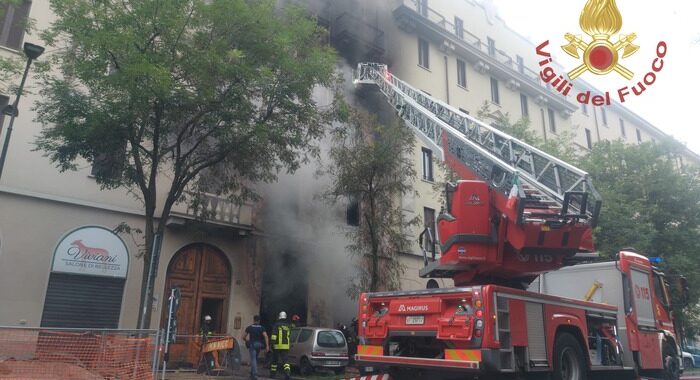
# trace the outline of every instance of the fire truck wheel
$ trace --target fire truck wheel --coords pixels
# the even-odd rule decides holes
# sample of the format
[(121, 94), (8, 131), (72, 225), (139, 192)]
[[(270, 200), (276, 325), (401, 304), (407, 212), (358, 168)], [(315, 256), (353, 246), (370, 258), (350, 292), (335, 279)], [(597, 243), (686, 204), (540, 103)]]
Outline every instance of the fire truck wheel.
[(680, 371), (678, 359), (671, 344), (668, 342), (664, 342), (663, 347), (664, 369), (664, 376), (665, 380), (678, 380), (680, 377)]
[(577, 339), (572, 335), (568, 333), (559, 333), (556, 338), (554, 353), (554, 370), (552, 380), (586, 380), (586, 369), (583, 357), (583, 352)]

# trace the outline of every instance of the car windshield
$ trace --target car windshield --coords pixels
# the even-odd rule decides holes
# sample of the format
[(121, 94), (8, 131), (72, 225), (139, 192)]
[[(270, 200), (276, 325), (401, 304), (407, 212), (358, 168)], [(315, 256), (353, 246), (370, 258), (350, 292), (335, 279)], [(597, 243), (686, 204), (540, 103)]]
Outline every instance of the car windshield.
[(345, 339), (341, 332), (335, 331), (319, 331), (317, 338), (317, 344), (322, 347), (335, 348), (339, 348), (345, 346)]

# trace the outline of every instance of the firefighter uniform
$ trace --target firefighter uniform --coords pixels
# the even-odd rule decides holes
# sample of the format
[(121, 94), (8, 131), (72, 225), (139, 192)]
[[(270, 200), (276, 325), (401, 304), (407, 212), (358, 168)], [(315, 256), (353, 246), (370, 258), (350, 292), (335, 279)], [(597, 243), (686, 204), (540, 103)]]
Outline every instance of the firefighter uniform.
[(290, 347), (290, 333), (291, 327), (286, 320), (287, 316), (283, 310), (279, 315), (278, 320), (272, 328), (271, 336), (271, 340), (273, 351), (272, 363), (270, 369), (270, 377), (275, 377), (280, 365), (285, 373), (285, 379), (289, 379), (291, 372), (291, 367), (288, 360), (288, 355)]

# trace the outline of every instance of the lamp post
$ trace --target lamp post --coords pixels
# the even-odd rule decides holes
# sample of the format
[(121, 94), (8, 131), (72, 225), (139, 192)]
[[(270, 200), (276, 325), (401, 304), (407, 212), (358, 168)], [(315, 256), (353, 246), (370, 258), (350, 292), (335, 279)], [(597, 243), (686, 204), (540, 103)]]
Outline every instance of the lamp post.
[[(18, 105), (26, 80), (32, 61), (38, 58), (44, 51), (44, 47), (26, 42), (23, 45), (24, 52), (27, 57), (27, 61), (23, 76), (20, 85), (18, 89), (16, 98), (13, 104), (8, 104), (2, 111), (2, 113), (11, 117), (6, 133), (0, 157), (0, 177), (1, 179), (10, 139), (15, 119), (18, 114)], [(1, 131), (1, 125), (0, 127), (0, 133)]]

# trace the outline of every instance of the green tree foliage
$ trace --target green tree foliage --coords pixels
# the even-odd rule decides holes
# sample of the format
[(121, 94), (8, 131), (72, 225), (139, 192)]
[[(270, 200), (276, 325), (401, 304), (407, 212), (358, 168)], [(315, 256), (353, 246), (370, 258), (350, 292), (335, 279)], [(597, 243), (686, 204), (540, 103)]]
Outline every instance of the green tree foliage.
[(333, 204), (350, 197), (359, 201), (360, 213), (360, 222), (358, 227), (349, 231), (347, 235), (351, 243), (346, 247), (351, 254), (359, 259), (356, 269), (358, 274), (347, 291), (350, 296), (356, 297), (362, 292), (399, 289), (404, 268), (399, 259), (399, 254), (409, 250), (414, 240), (405, 233), (418, 222), (417, 218), (408, 220), (399, 206), (401, 197), (410, 193), (416, 176), (412, 158), (415, 138), (410, 128), (397, 124), (386, 126), (379, 123), (375, 117), (360, 111), (351, 111), (348, 122), (335, 130), (333, 145), (329, 153), (330, 161), (325, 170), (332, 180), (332, 184), (325, 194), (325, 198)]
[(253, 194), (250, 183), (274, 180), (279, 170), (294, 171), (313, 149), (312, 141), (322, 135), (331, 118), (331, 110), (318, 107), (311, 94), (316, 86), (335, 86), (335, 53), (324, 43), (325, 31), (299, 7), (278, 8), (273, 0), (250, 1), (242, 0), (51, 0), (50, 6), (57, 19), (41, 36), (53, 49), (50, 68), (44, 72), (42, 98), (37, 107), (38, 119), (44, 126), (36, 144), (62, 170), (76, 169), (83, 159), (97, 167), (96, 180), (105, 188), (126, 188), (144, 203), (145, 269), (149, 266), (153, 233), (164, 233), (165, 223), (155, 224), (156, 217), (164, 221), (177, 201), (197, 202), (202, 191), (238, 199)]
[[(699, 332), (697, 304), (700, 299), (700, 258), (700, 180), (698, 168), (691, 166), (679, 167), (677, 158), (684, 153), (679, 143), (669, 140), (657, 144), (647, 143), (639, 145), (626, 144), (620, 141), (597, 143), (589, 154), (581, 159), (580, 166), (590, 173), (597, 189), (602, 195), (603, 203), (599, 224), (595, 231), (596, 246), (602, 255), (611, 257), (621, 249), (631, 246), (646, 256), (659, 256), (664, 260), (660, 265), (671, 281), (679, 275), (685, 275), (690, 281), (690, 307), (681, 317), (692, 322), (685, 323), (687, 335), (693, 335)], [(674, 302), (679, 303), (678, 292), (674, 293)]]

